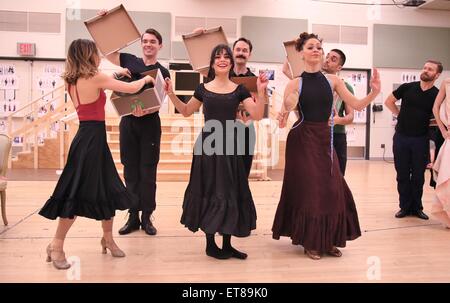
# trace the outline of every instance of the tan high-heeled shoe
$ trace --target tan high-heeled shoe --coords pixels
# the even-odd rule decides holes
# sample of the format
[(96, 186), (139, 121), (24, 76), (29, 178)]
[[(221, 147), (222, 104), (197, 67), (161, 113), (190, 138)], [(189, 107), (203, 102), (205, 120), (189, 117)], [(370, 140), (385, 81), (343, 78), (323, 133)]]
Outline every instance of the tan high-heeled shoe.
[[(71, 266), (67, 261), (65, 257), (65, 253), (61, 250), (61, 251), (54, 250), (51, 246), (51, 244), (49, 244), (46, 249), (47, 255), (46, 262), (52, 262), (53, 266), (57, 269), (65, 270), (66, 269), (70, 268)], [(52, 253), (54, 254), (58, 254), (58, 259), (52, 258)]]
[(110, 251), (112, 256), (115, 257), (124, 257), (126, 256), (124, 252), (120, 249), (118, 247), (114, 248), (109, 247), (107, 244), (105, 239), (103, 238), (101, 239), (102, 253), (105, 254), (106, 254), (108, 248)]
[(327, 254), (335, 257), (342, 257), (342, 253), (337, 247), (333, 246), (333, 247), (329, 252), (328, 250)]
[(304, 252), (308, 257), (314, 260), (318, 260), (321, 259), (321, 255), (318, 251), (308, 250), (305, 249)]

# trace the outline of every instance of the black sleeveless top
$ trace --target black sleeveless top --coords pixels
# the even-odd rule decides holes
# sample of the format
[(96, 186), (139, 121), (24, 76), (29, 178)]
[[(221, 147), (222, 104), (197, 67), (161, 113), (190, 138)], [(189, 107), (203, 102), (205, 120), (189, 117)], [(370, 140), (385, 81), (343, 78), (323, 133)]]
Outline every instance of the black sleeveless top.
[(331, 110), (333, 101), (333, 96), (330, 84), (325, 76), (320, 72), (313, 73), (303, 72), (301, 76), (302, 78), (302, 89), (298, 105), (299, 112), (303, 113), (305, 121), (316, 122), (327, 122), (331, 114)]

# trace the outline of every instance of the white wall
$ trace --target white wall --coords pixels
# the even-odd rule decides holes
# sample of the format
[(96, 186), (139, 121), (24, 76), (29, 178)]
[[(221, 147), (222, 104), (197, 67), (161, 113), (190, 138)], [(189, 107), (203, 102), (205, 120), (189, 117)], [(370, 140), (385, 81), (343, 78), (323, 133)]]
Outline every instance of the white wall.
[[(154, 0), (150, 1), (134, 0), (98, 0), (94, 1), (78, 0), (42, 0), (38, 1), (26, 0), (17, 0), (12, 2), (0, 1), (0, 10), (28, 11), (39, 12), (57, 12), (62, 14), (62, 26), (60, 34), (50, 34), (7, 32), (0, 32), (0, 56), (16, 56), (16, 42), (33, 42), (37, 44), (37, 56), (49, 58), (65, 58), (65, 18), (66, 8), (100, 9), (104, 8), (108, 9), (122, 4), (130, 11), (170, 12), (174, 23), (174, 16), (217, 17), (236, 18), (238, 22), (238, 31), (240, 27), (240, 17), (244, 15), (286, 18), (308, 19), (310, 30), (312, 24), (335, 24), (353, 26), (368, 26), (368, 46), (354, 45), (339, 45), (328, 43), (324, 43), (325, 50), (338, 47), (344, 50), (347, 56), (346, 68), (372, 68), (372, 49), (373, 23), (438, 27), (450, 27), (450, 12), (418, 9), (414, 8), (397, 8), (393, 6), (354, 6), (315, 2), (308, 0), (228, 0), (224, 1), (214, 0)], [(380, 113), (376, 113), (375, 123), (371, 122), (371, 157), (377, 158), (382, 157), (381, 143), (386, 144), (386, 157), (392, 157), (392, 139), (393, 129), (390, 112), (386, 109)], [(381, 69), (382, 89), (381, 102), (392, 92), (392, 83), (399, 82), (400, 70)], [(279, 70), (279, 65), (272, 64), (267, 67)], [(180, 39), (172, 33), (172, 40)], [(449, 75), (448, 70), (440, 80)], [(256, 67), (262, 64), (250, 63)], [(354, 2), (354, 0), (339, 0), (341, 1)], [(149, 19), (149, 26), (153, 25)], [(391, 2), (384, 0), (381, 3)], [(268, 36), (271, 28), (268, 28)]]
[[(371, 131), (370, 154), (371, 158), (383, 158), (383, 149), (380, 148), (381, 144), (385, 144), (385, 158), (393, 158), (392, 146), (393, 144), (394, 127), (392, 123), (392, 113), (383, 105), (383, 111), (381, 112), (371, 113)], [(421, 70), (407, 69), (400, 71), (396, 69), (380, 69), (380, 74), (382, 90), (379, 97), (376, 99), (384, 103), (385, 99), (393, 92), (393, 83), (402, 83), (401, 76), (402, 72), (420, 74)], [(435, 83), (435, 87), (439, 88), (443, 79), (450, 77), (450, 71), (444, 71)], [(375, 124), (373, 121), (373, 116), (375, 113)]]
[[(368, 47), (348, 45), (344, 46), (349, 58), (346, 68), (366, 68), (371, 66), (372, 58), (372, 23), (450, 27), (450, 13), (446, 12), (408, 8), (402, 9), (390, 6), (374, 7), (341, 5), (335, 4), (314, 2), (309, 0), (249, 0), (245, 1), (237, 0), (218, 1), (212, 0), (155, 0), (151, 1), (131, 0), (98, 0), (94, 1), (78, 0), (67, 0), (68, 6), (64, 0), (42, 0), (38, 1), (26, 0), (9, 1), (0, 1), (0, 10), (30, 11), (43, 12), (60, 12), (65, 19), (66, 7), (80, 7), (84, 9), (91, 9), (112, 8), (122, 3), (128, 10), (139, 11), (172, 12), (172, 16), (201, 16), (233, 18), (238, 19), (238, 28), (240, 28), (240, 19), (242, 15), (308, 19), (309, 25), (313, 23), (326, 24), (337, 24), (369, 27), (369, 43)], [(63, 21), (61, 34), (14, 33), (0, 32), (1, 43), (0, 48), (0, 56), (16, 56), (16, 44), (18, 40), (37, 43), (38, 56), (64, 58), (64, 39), (65, 25)], [(267, 32), (270, 36), (270, 28)]]

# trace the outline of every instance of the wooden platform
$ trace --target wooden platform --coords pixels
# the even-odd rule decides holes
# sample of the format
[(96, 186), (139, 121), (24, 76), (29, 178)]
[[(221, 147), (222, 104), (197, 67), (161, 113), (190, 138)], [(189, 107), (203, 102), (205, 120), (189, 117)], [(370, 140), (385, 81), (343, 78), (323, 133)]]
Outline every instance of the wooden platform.
[[(234, 246), (250, 254), (246, 261), (232, 259), (219, 261), (206, 256), (204, 252), (205, 240), (202, 233), (191, 233), (179, 223), (186, 182), (159, 182), (157, 192), (157, 207), (154, 224), (158, 229), (158, 236), (147, 236), (142, 230), (126, 236), (119, 236), (116, 231), (126, 222), (126, 212), (117, 212), (115, 222), (116, 241), (127, 254), (127, 258), (117, 259), (101, 254), (100, 242), (101, 232), (100, 222), (81, 218), (77, 220), (68, 235), (65, 250), (67, 255), (81, 262), (75, 271), (58, 271), (45, 261), (45, 248), (51, 239), (57, 223), (38, 216), (37, 212), (54, 189), (55, 181), (9, 181), (7, 193), (7, 212), (10, 225), (6, 227), (0, 225), (0, 282), (68, 282), (68, 276), (79, 278), (81, 282), (450, 282), (450, 230), (444, 228), (432, 218), (426, 221), (413, 217), (399, 219), (393, 218), (398, 206), (394, 166), (385, 162), (365, 161), (349, 161), (346, 178), (356, 200), (363, 236), (356, 240), (348, 242), (342, 258), (326, 257), (316, 262), (304, 256), (302, 247), (292, 245), (289, 239), (273, 240), (270, 231), (281, 190), (281, 181), (251, 182), (251, 187), (258, 214), (257, 228), (249, 238), (233, 239)], [(427, 174), (423, 200), (426, 214), (430, 212), (433, 190), (428, 186), (429, 174)]]

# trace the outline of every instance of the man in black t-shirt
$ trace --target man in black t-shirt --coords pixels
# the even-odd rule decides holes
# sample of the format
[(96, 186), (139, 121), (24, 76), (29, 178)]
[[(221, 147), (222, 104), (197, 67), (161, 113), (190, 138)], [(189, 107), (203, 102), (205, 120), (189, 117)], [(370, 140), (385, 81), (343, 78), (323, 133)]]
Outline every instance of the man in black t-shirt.
[[(242, 37), (234, 42), (233, 47), (233, 55), (235, 64), (233, 70), (230, 71), (230, 77), (246, 77), (255, 76), (246, 65), (251, 55), (252, 51), (252, 45), (251, 41)], [(256, 131), (250, 116), (244, 111), (239, 111), (236, 118), (244, 123), (245, 127), (245, 138), (239, 140), (245, 142), (238, 142), (245, 145), (245, 152), (243, 156), (244, 163), (246, 171), (248, 177), (250, 174), (253, 158), (255, 145), (256, 141)]]
[[(157, 231), (152, 222), (151, 216), (156, 207), (156, 176), (160, 153), (161, 125), (160, 119), (158, 111), (143, 110), (137, 106), (132, 115), (122, 117), (120, 124), (120, 149), (121, 161), (124, 166), (124, 176), (126, 185), (129, 190), (139, 197), (139, 209), (129, 209), (129, 218), (126, 224), (119, 230), (119, 234), (127, 234), (139, 229), (140, 225), (148, 235), (155, 235)], [(131, 54), (115, 52), (105, 57), (112, 63), (128, 69), (132, 75), (138, 76), (140, 73), (159, 68), (164, 78), (170, 78), (169, 71), (160, 64), (157, 60), (158, 51), (162, 48), (162, 38), (159, 32), (151, 28), (145, 31), (141, 37), (142, 55), (142, 59)], [(141, 222), (139, 219), (139, 211), (142, 211)]]
[[(425, 63), (420, 77), (421, 81), (408, 83), (403, 84), (398, 88), (386, 99), (385, 104), (397, 118), (397, 123), (393, 140), (393, 150), (395, 167), (397, 174), (397, 187), (399, 194), (400, 210), (396, 213), (395, 217), (400, 218), (410, 215), (414, 215), (422, 219), (428, 220), (428, 216), (423, 212), (422, 199), (424, 180), (424, 175), (429, 156), (429, 139), (428, 134), (430, 118), (432, 114), (432, 110), (435, 99), (438, 93), (438, 89), (433, 84), (443, 70), (443, 66), (439, 61), (429, 60)], [(402, 98), (400, 111), (394, 102)]]

